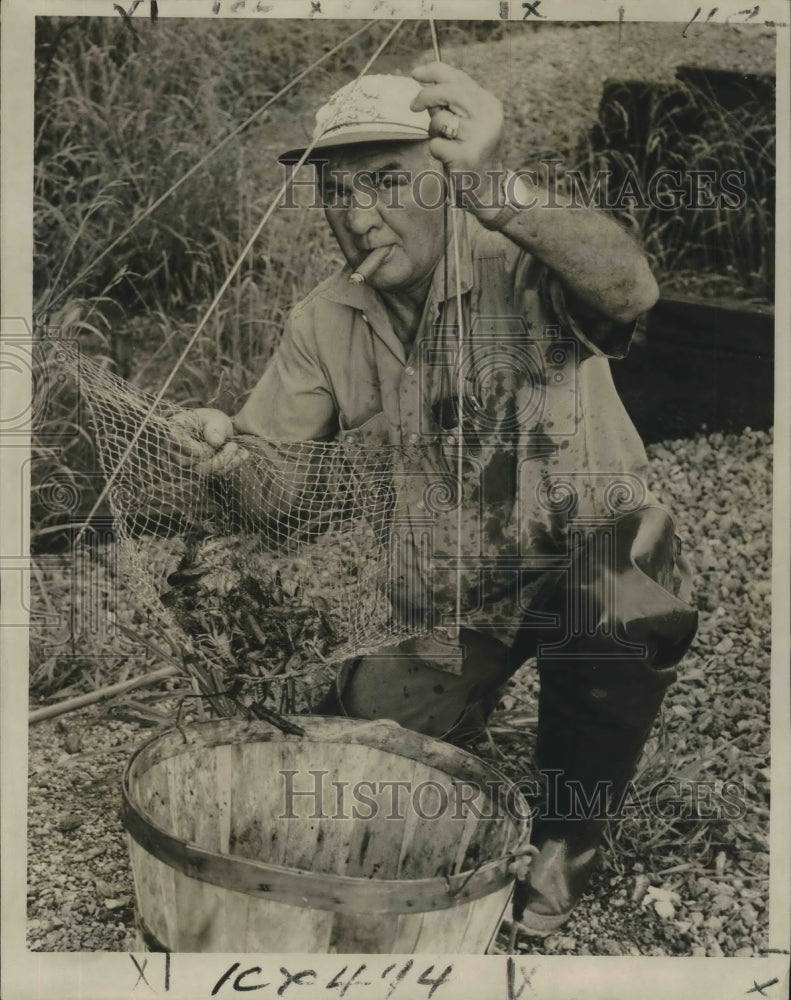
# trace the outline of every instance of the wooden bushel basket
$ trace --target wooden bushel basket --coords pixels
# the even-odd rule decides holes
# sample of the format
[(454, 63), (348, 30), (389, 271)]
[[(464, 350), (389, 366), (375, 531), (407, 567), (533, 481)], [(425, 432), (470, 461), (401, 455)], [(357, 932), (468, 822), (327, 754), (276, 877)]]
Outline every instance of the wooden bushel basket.
[(517, 790), (475, 756), (388, 722), (299, 717), (304, 736), (287, 736), (265, 723), (222, 719), (163, 733), (142, 746), (130, 760), (123, 779), (123, 803), (136, 889), (138, 924), (145, 948), (180, 952), (425, 953), (485, 954), (497, 930), (514, 885), (509, 862), (525, 845), (529, 834), (528, 807)]

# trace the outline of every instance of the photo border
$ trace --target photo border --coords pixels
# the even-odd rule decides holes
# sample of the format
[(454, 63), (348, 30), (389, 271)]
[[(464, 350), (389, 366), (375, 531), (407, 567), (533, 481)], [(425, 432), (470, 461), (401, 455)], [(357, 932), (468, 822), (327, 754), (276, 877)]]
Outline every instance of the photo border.
[[(791, 369), (791, 301), (788, 276), (791, 270), (789, 123), (791, 119), (788, 4), (774, 0), (755, 7), (759, 18), (777, 27), (777, 167), (775, 341), (775, 417), (772, 592), (772, 759), (770, 839), (771, 868), (769, 954), (753, 958), (694, 958), (515, 956), (421, 956), (438, 971), (453, 962), (452, 986), (436, 992), (460, 1000), (467, 997), (608, 998), (632, 997), (636, 989), (642, 997), (743, 997), (747, 992), (780, 998), (788, 984), (791, 923), (789, 846), (791, 842), (789, 707), (789, 499), (791, 495), (791, 409), (788, 405), (788, 374)], [(345, 964), (353, 971), (355, 956), (137, 955), (122, 953), (43, 953), (27, 951), (25, 937), (28, 635), (25, 610), (29, 605), (29, 538), (24, 491), (29, 490), (30, 446), (25, 430), (30, 406), (31, 366), (23, 364), (0, 371), (0, 500), (0, 570), (4, 598), (0, 612), (0, 731), (2, 735), (2, 995), (8, 999), (85, 997), (101, 1000), (153, 994), (190, 1000), (208, 996), (225, 969), (239, 961), (238, 970), (261, 968), (249, 981), (275, 984), (256, 993), (263, 997), (274, 995), (281, 969), (316, 971), (315, 979), (293, 984), (284, 995), (308, 998), (335, 996), (326, 984)], [(100, 0), (5, 0), (2, 12), (2, 276), (2, 343), (29, 344), (32, 307), (32, 191), (34, 24), (37, 15), (117, 16), (112, 3)], [(423, 0), (391, 0), (374, 4), (353, 0), (321, 0), (319, 14), (310, 1), (272, 0), (236, 4), (223, 0), (218, 15), (212, 11), (216, 0), (159, 0), (159, 17), (217, 17), (241, 19), (368, 18), (498, 19), (502, 10), (499, 0), (471, 0), (464, 4)], [(531, 7), (549, 21), (676, 21), (682, 45), (682, 29), (707, 14), (693, 2), (664, 2), (659, 13), (633, 0), (545, 0), (529, 5), (510, 2), (510, 20), (523, 20), (523, 8)], [(394, 956), (357, 956), (367, 965), (373, 987), (355, 985), (349, 993), (360, 1000), (384, 996), (380, 971), (393, 964)], [(715, 23), (748, 15), (753, 8), (736, 2), (712, 9)], [(425, 997), (428, 989), (405, 984), (394, 997)], [(148, 16), (149, 0), (133, 16)]]

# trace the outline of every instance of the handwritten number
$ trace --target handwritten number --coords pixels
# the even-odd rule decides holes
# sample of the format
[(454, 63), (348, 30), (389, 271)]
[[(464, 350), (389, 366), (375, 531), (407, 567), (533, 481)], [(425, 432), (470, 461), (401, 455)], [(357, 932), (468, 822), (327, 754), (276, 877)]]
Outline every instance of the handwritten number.
[[(757, 17), (760, 11), (760, 4), (753, 7), (744, 9), (728, 15), (725, 19), (725, 24), (730, 24), (733, 18), (739, 17), (743, 17), (746, 23)], [(682, 37), (686, 38), (688, 29), (697, 19), (702, 11), (702, 7), (698, 7), (690, 20), (682, 31)], [(706, 23), (710, 21), (718, 12), (720, 8), (715, 6), (711, 8), (705, 19)], [(524, 3), (523, 6), (528, 6)]]
[[(686, 33), (688, 29), (701, 13), (702, 8), (698, 6), (692, 18), (688, 23), (682, 32), (682, 37), (687, 37)], [(719, 10), (716, 6), (711, 8), (706, 17), (705, 23), (707, 23), (716, 15)], [(749, 11), (741, 11), (740, 14), (749, 13)], [(758, 8), (755, 8), (753, 15), (757, 12)]]
[[(211, 997), (216, 996), (227, 983), (234, 992), (248, 992), (262, 990), (271, 983), (253, 980), (249, 982), (250, 977), (259, 977), (263, 971), (259, 966), (253, 966), (240, 971), (240, 962), (234, 962), (219, 978), (211, 991)], [(351, 975), (346, 975), (350, 966), (343, 966), (324, 987), (328, 990), (337, 989), (342, 999), (352, 986), (370, 987), (373, 982), (361, 978), (368, 966), (361, 963)], [(284, 996), (290, 987), (311, 986), (317, 982), (317, 972), (312, 969), (304, 969), (294, 973), (281, 966), (282, 981), (276, 992), (278, 997)], [(416, 980), (418, 985), (429, 987), (425, 1000), (430, 1000), (441, 986), (448, 982), (454, 967), (448, 964), (440, 973), (435, 974), (435, 965), (429, 965)], [(384, 1000), (389, 1000), (414, 966), (413, 959), (408, 959), (390, 979)], [(141, 980), (152, 989), (145, 976), (148, 958), (139, 963), (134, 957), (130, 956), (138, 972), (138, 984)], [(392, 962), (380, 973), (380, 979), (384, 980), (396, 970), (397, 964)], [(165, 990), (170, 988), (170, 965), (166, 960), (165, 979)], [(509, 1000), (518, 1000), (518, 994), (509, 993)]]
[(211, 992), (211, 996), (216, 996), (219, 991), (235, 970), (239, 968), (239, 963), (237, 962), (232, 965), (220, 978), (216, 983)]
[(429, 978), (430, 974), (434, 971), (434, 966), (430, 965), (421, 976), (417, 979), (418, 984), (431, 987), (428, 993), (429, 1000), (437, 989), (446, 982), (453, 968), (451, 965), (447, 966), (440, 976), (433, 978)]
[(371, 986), (370, 981), (356, 981), (358, 976), (366, 969), (366, 964), (359, 966), (352, 976), (344, 983), (342, 979), (347, 970), (347, 966), (344, 966), (332, 979), (326, 986), (327, 989), (339, 989), (339, 993), (340, 997), (344, 997), (347, 991), (352, 985), (363, 986)]
[[(414, 963), (412, 959), (408, 959), (391, 982), (386, 995), (385, 1000), (389, 1000), (399, 985), (410, 971)], [(387, 967), (381, 974), (381, 978), (384, 979), (396, 966), (393, 964)]]
[(690, 20), (685, 27), (682, 32), (682, 37), (686, 38), (687, 36), (686, 34), (687, 30), (696, 19), (700, 13), (702, 8), (698, 7)]

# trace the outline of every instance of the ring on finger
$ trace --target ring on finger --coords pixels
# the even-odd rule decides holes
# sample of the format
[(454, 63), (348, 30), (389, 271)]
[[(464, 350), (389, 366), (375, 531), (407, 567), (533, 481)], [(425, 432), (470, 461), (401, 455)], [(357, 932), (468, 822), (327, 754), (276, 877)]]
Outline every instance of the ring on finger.
[(457, 137), (459, 129), (459, 119), (457, 118), (452, 122), (444, 122), (442, 125), (440, 130), (443, 136), (447, 139), (453, 140)]

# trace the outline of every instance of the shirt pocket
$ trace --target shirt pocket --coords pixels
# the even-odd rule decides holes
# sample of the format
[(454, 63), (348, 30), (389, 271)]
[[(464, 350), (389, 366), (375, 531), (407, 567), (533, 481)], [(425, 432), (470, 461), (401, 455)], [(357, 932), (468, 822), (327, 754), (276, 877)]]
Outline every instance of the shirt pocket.
[(342, 412), (339, 416), (339, 438), (343, 441), (350, 444), (358, 444), (367, 446), (386, 445), (390, 443), (389, 425), (385, 412), (382, 410), (355, 426)]

